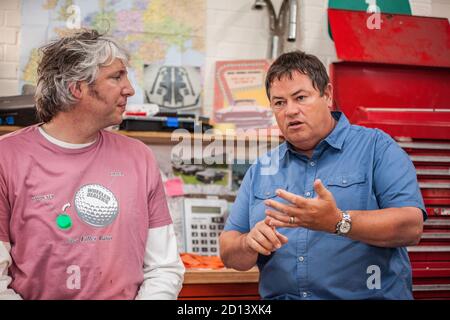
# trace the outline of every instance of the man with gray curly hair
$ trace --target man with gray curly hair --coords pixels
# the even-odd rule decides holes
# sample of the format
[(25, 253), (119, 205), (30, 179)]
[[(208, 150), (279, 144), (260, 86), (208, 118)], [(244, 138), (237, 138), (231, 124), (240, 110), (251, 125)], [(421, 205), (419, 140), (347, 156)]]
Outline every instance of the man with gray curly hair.
[(127, 100), (134, 92), (127, 75), (128, 54), (116, 41), (93, 30), (80, 30), (41, 48), (42, 58), (38, 67), (38, 83), (35, 97), (38, 117), (43, 122), (0, 137), (0, 236), (0, 299), (176, 299), (182, 286), (184, 267), (178, 253), (173, 225), (169, 213), (159, 169), (152, 151), (141, 142), (103, 129), (121, 123)]

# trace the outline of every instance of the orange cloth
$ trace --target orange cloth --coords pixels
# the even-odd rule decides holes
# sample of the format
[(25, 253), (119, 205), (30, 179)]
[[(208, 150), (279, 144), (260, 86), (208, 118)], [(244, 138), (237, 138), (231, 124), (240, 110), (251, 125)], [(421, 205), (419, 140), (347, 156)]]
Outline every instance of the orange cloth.
[(224, 268), (224, 265), (219, 256), (203, 256), (191, 253), (181, 253), (180, 255), (183, 262), (186, 268), (200, 268), (215, 269), (219, 269)]

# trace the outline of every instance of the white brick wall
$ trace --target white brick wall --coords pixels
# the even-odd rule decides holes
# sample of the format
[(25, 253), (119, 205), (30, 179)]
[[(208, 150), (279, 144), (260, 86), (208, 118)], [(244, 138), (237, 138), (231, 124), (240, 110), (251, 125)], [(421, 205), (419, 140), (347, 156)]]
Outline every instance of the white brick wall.
[(432, 4), (433, 0), (410, 0), (411, 8), (413, 15), (424, 16), (431, 16), (432, 12)]
[[(207, 25), (207, 64), (205, 70), (204, 113), (210, 117), (213, 108), (214, 64), (216, 60), (235, 59), (259, 59), (268, 58), (271, 45), (268, 10), (252, 10), (253, 0), (234, 0), (230, 1), (214, 0), (208, 0)], [(284, 51), (301, 49), (317, 55), (327, 66), (336, 56), (333, 42), (329, 39), (327, 26), (326, 11), (328, 0), (298, 0), (298, 19), (297, 40), (293, 43), (284, 41)], [(278, 14), (282, 2), (281, 0), (272, 1)]]
[(431, 16), (440, 17), (450, 19), (450, 0), (433, 0), (432, 10), (431, 12)]
[(13, 63), (4, 62), (0, 62), (0, 74), (1, 74), (3, 79), (8, 79), (15, 80), (17, 77), (17, 64)]
[[(213, 77), (214, 71), (214, 62), (219, 59), (256, 59), (268, 57), (270, 45), (268, 19), (267, 10), (259, 11), (251, 10), (254, 0), (207, 0), (207, 53), (205, 76), (204, 112), (209, 116), (212, 110), (214, 81)], [(337, 59), (334, 44), (328, 34), (327, 14), (328, 0), (298, 0), (299, 7), (297, 41), (293, 43), (285, 42), (285, 51), (300, 49), (318, 56), (327, 67)], [(450, 18), (450, 0), (410, 0), (411, 8), (414, 15), (445, 17)], [(282, 0), (272, 0), (278, 11)]]
[(19, 9), (20, 5), (20, 0), (0, 0), (0, 10), (10, 10), (14, 11)]
[(20, 27), (21, 19), (19, 10), (13, 10), (15, 11), (9, 10), (7, 11), (5, 11), (6, 21), (6, 26), (11, 27)]
[(328, 23), (327, 16), (328, 0), (304, 0), (300, 2), (300, 30), (299, 49), (315, 55), (328, 67), (329, 64), (336, 59), (336, 53), (334, 43), (330, 38), (328, 34)]
[[(214, 64), (216, 60), (235, 59), (261, 59), (269, 57), (270, 43), (270, 37), (268, 13), (266, 9), (260, 11), (251, 9), (255, 0), (234, 0), (230, 1), (214, 0), (207, 0), (207, 54), (205, 76), (204, 113), (210, 117), (213, 108)], [(298, 0), (297, 39), (294, 43), (284, 41), (284, 51), (299, 49), (315, 54), (327, 65), (336, 59), (334, 44), (329, 38), (328, 33), (326, 11), (328, 0)], [(281, 0), (272, 1), (278, 13), (282, 2)]]
[[(213, 108), (214, 90), (214, 77), (215, 61), (220, 60), (247, 59), (262, 59), (268, 57), (269, 47), (269, 22), (268, 15), (266, 10), (252, 10), (253, 0), (207, 0), (207, 17), (206, 40), (206, 58), (204, 86), (204, 104), (203, 111), (206, 116), (211, 116), (211, 112)], [(278, 2), (274, 5), (278, 8)]]
[(20, 50), (19, 52), (20, 47), (18, 43), (13, 45), (7, 44), (4, 45), (4, 61), (10, 62), (14, 62), (18, 63), (19, 62), (19, 58)]
[[(210, 117), (212, 108), (214, 81), (213, 77), (215, 61), (231, 59), (260, 59), (269, 57), (270, 44), (269, 21), (267, 10), (258, 11), (251, 8), (255, 0), (207, 0), (206, 57), (206, 63), (204, 73), (204, 113)], [(297, 39), (295, 43), (285, 42), (285, 51), (297, 48), (317, 55), (327, 66), (336, 59), (334, 44), (329, 38), (328, 33), (326, 11), (328, 0), (299, 0), (299, 10)], [(20, 22), (20, 0), (0, 0), (0, 96), (18, 94), (18, 66), (20, 46), (19, 42)], [(418, 15), (444, 17), (450, 18), (450, 0), (410, 0), (413, 14)], [(272, 0), (277, 11), (279, 10), (282, 0)]]
[(0, 96), (16, 95), (19, 94), (19, 83), (18, 79), (19, 73), (19, 51), (20, 45), (19, 43), (20, 35), (19, 36), (21, 20), (20, 13), (20, 0), (0, 0)]

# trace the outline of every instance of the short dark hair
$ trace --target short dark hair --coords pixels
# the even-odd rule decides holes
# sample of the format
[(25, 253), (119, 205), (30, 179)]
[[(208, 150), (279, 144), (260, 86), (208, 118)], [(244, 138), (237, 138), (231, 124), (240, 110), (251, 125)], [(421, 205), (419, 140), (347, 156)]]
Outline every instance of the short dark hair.
[(275, 79), (281, 80), (281, 78), (288, 76), (291, 80), (293, 72), (298, 72), (306, 75), (310, 78), (315, 89), (319, 91), (322, 97), (329, 82), (329, 78), (325, 66), (316, 56), (297, 50), (280, 55), (271, 65), (266, 76), (266, 80), (265, 84), (267, 97), (270, 99), (270, 86)]

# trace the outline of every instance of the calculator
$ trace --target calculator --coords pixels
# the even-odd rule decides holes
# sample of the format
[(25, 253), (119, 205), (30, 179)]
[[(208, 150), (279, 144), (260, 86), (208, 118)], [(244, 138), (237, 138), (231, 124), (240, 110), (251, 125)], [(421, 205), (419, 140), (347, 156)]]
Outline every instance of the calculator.
[(227, 201), (222, 199), (200, 199), (186, 198), (184, 204), (185, 209), (184, 214), (186, 245), (186, 251), (201, 255), (214, 256), (219, 256), (219, 236), (223, 230), (225, 222), (228, 205)]

